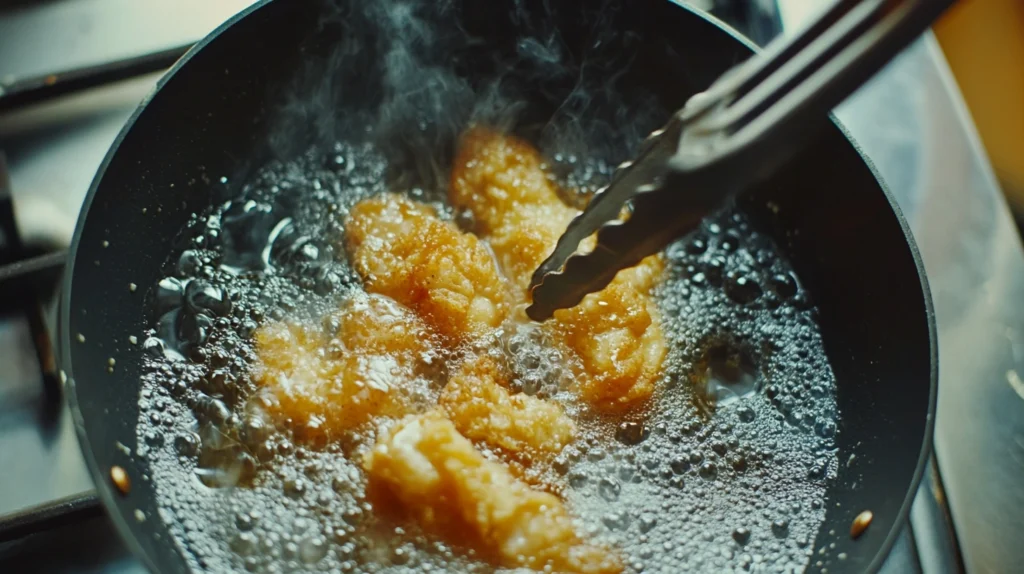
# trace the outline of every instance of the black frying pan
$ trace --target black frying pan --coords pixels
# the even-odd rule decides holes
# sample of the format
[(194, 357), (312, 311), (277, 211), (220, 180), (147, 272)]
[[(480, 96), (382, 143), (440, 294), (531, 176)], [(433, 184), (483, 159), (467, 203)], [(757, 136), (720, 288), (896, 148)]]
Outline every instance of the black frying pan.
[[(186, 568), (158, 514), (146, 463), (116, 447), (117, 441), (135, 451), (141, 350), (126, 341), (153, 324), (146, 298), (126, 288), (132, 282), (144, 289), (157, 283), (172, 240), (190, 216), (225, 198), (205, 183), (214, 174), (238, 174), (238, 181), (273, 154), (289, 153), (282, 141), (303, 145), (324, 132), (278, 114), (284, 92), (301, 70), (315, 68), (339, 41), (356, 39), (358, 48), (373, 53), (372, 30), (362, 25), (325, 26), (320, 2), (263, 1), (245, 11), (205, 39), (176, 65), (122, 131), (100, 169), (85, 202), (73, 242), (61, 307), (61, 361), (78, 433), (100, 495), (124, 539), (153, 571), (180, 572)], [(829, 572), (849, 572), (878, 569), (905, 520), (928, 454), (934, 408), (937, 362), (933, 312), (920, 260), (905, 221), (868, 163), (838, 125), (826, 133), (792, 166), (744, 200), (748, 213), (780, 243), (818, 306), (827, 353), (838, 382), (840, 475), (828, 488), (826, 517), (813, 548), (836, 546), (827, 553)], [(610, 22), (633, 56), (622, 83), (650, 90), (665, 109), (673, 109), (752, 51), (751, 44), (720, 24), (692, 10), (664, 0), (634, 0)], [(515, 49), (520, 26), (556, 26), (569, 49), (582, 57), (588, 46), (586, 26), (602, 14), (599, 0), (560, 0), (553, 15), (538, 1), (518, 2), (467, 0), (450, 17), (483, 42), (453, 66), (469, 79), (494, 62), (491, 55)], [(524, 87), (531, 104), (524, 119), (543, 123), (573, 86), (554, 80)], [(343, 80), (357, 87), (342, 106), (373, 106), (376, 68), (343, 70)], [(849, 536), (851, 521), (864, 508), (875, 513), (871, 527), (856, 541)], [(109, 480), (112, 465), (123, 466), (133, 483), (129, 494), (121, 495)], [(628, 50), (615, 45), (602, 47), (607, 58)], [(596, 107), (591, 112), (614, 120), (615, 110)], [(766, 200), (779, 206), (780, 217), (767, 213)], [(137, 508), (149, 517), (142, 523), (134, 518)], [(117, 369), (108, 373), (108, 358), (116, 358)], [(294, 129), (282, 133), (282, 120)]]

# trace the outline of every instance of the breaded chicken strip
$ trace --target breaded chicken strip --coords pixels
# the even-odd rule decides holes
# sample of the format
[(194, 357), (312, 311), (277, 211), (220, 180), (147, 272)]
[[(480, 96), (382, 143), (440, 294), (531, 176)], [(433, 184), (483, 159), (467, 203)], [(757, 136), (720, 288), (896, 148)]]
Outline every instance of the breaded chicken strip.
[(263, 409), (278, 423), (289, 423), (300, 439), (313, 440), (336, 438), (377, 416), (400, 417), (409, 413), (413, 403), (428, 401), (430, 386), (427, 376), (436, 357), (429, 331), (417, 317), (393, 301), (383, 296), (360, 294), (348, 300), (338, 312), (327, 320), (328, 328), (279, 322), (268, 323), (255, 334), (256, 351), (259, 358), (253, 373), (255, 381), (264, 388), (258, 396)]
[(451, 377), (441, 393), (438, 403), (461, 434), (474, 441), (482, 442), (503, 451), (525, 465), (548, 462), (573, 440), (577, 431), (576, 426), (557, 403), (522, 394), (511, 394), (507, 389), (507, 376), (495, 360), (485, 355), (469, 357)]
[(661, 260), (657, 258), (643, 261), (626, 275), (621, 274), (602, 291), (588, 295), (576, 307), (555, 311), (553, 328), (558, 335), (579, 357), (584, 376), (580, 384), (580, 392), (584, 399), (605, 411), (623, 410), (644, 401), (653, 393), (656, 380), (660, 377), (662, 363), (667, 353), (667, 345), (660, 323), (656, 306), (649, 293), (653, 280), (661, 270)]
[(587, 543), (579, 536), (563, 503), (553, 495), (533, 489), (516, 479), (504, 465), (487, 459), (438, 411), (406, 418), (380, 440), (363, 461), (371, 491), (384, 493), (389, 503), (397, 506), (429, 532), (478, 550), (485, 558), (505, 567), (559, 572), (610, 573), (623, 571), (620, 559), (607, 548)]
[(353, 207), (345, 223), (347, 247), (355, 269), (363, 278), (367, 291), (386, 295), (411, 308), (432, 328), (453, 345), (478, 336), (500, 325), (508, 313), (507, 290), (485, 245), (473, 235), (459, 231), (453, 224), (443, 221), (428, 207), (394, 194), (383, 194), (363, 201)]
[[(523, 289), (522, 297), (529, 297), (525, 291), (533, 272), (553, 250), (558, 238), (578, 211), (560, 201), (555, 186), (544, 170), (543, 161), (537, 150), (524, 141), (482, 128), (473, 128), (463, 136), (453, 169), (450, 197), (453, 205), (472, 212), (478, 233), (490, 243), (505, 273)], [(656, 255), (646, 258), (635, 267), (621, 271), (605, 290), (590, 294), (575, 308), (559, 310), (554, 315), (552, 327), (556, 334), (580, 359), (582, 369), (579, 385), (581, 396), (600, 410), (616, 411), (638, 405), (652, 394), (667, 348), (656, 307), (649, 293), (663, 269), (662, 257)], [(593, 246), (592, 237), (583, 248)]]

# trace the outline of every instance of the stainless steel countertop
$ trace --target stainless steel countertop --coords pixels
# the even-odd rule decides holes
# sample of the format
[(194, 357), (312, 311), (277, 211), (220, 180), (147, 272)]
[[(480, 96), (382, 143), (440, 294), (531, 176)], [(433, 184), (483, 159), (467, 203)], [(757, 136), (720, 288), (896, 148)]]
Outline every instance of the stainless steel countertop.
[[(921, 39), (837, 110), (837, 115), (877, 167), (910, 222), (925, 262), (935, 304), (939, 334), (940, 388), (935, 450), (967, 566), (971, 572), (1015, 572), (1024, 561), (1024, 545), (1018, 542), (1024, 525), (1024, 333), (1024, 263), (1024, 251), (985, 154), (937, 44), (930, 35)], [(87, 187), (107, 148), (135, 105), (156, 81), (154, 75), (67, 100), (49, 108), (0, 117), (0, 148), (8, 152), (19, 219), (28, 236), (66, 244)], [(144, 50), (167, 47), (196, 38), (248, 1), (203, 2), (199, 0), (63, 0), (44, 4), (40, 11), (21, 11), (12, 19), (0, 19), (0, 74), (44, 72)], [(34, 467), (9, 448), (0, 432), (0, 513), (90, 488), (66, 417), (46, 434), (33, 429), (31, 419), (8, 422), (19, 433), (38, 433)], [(29, 400), (34, 366), (25, 366), (21, 374), (5, 374), (10, 365), (0, 353), (0, 400)], [(137, 571), (138, 564), (128, 559), (110, 561), (100, 572)], [(160, 34), (147, 33), (146, 23), (154, 18), (152, 10), (169, 22)], [(22, 331), (23, 325), (0, 323), (0, 340)], [(63, 571), (96, 571), (97, 565), (89, 561)]]
[(923, 257), (934, 301), (939, 337), (939, 395), (934, 447), (966, 567), (971, 572), (1017, 572), (1024, 560), (1024, 545), (1019, 542), (1024, 526), (1024, 320), (1024, 254), (1017, 231), (969, 115), (935, 39), (928, 34), (837, 110), (837, 115), (876, 166), (907, 217)]

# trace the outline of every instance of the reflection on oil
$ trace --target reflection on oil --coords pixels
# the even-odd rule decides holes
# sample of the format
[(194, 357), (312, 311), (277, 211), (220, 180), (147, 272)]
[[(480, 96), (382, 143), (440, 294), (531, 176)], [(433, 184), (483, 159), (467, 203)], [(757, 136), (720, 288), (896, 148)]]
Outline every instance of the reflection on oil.
[(759, 374), (756, 362), (751, 353), (745, 349), (728, 343), (720, 343), (709, 348), (695, 367), (693, 375), (694, 388), (698, 391), (694, 395), (701, 409), (709, 413), (720, 407), (728, 406), (755, 394), (759, 386)]

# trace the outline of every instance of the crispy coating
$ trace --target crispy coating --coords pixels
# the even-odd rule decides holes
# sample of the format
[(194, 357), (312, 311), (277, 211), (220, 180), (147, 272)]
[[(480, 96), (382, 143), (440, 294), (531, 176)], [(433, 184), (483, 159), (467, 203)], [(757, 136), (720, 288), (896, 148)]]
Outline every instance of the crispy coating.
[(506, 374), (494, 359), (485, 355), (470, 357), (454, 373), (441, 393), (438, 403), (461, 434), (475, 442), (482, 442), (511, 455), (519, 462), (526, 465), (548, 462), (573, 440), (577, 432), (576, 426), (557, 403), (522, 394), (512, 394), (508, 391)]
[[(525, 291), (533, 271), (552, 251), (560, 235), (577, 212), (560, 201), (555, 185), (546, 175), (541, 155), (526, 142), (482, 128), (473, 128), (463, 136), (453, 169), (450, 198), (455, 206), (472, 211), (479, 232), (491, 245), (505, 273)], [(605, 290), (590, 294), (575, 308), (556, 311), (552, 323), (553, 332), (581, 359), (579, 387), (582, 397), (602, 411), (619, 411), (640, 404), (652, 394), (667, 348), (658, 313), (649, 293), (661, 274), (663, 259), (657, 255), (646, 258), (634, 268), (622, 270)], [(590, 248), (594, 244), (591, 237), (583, 248)]]
[(533, 147), (524, 141), (481, 128), (473, 128), (463, 135), (454, 164), (449, 196), (454, 206), (468, 210), (473, 214), (477, 232), (490, 243), (505, 273), (525, 292), (533, 272), (551, 252), (558, 238), (578, 212), (560, 201), (555, 185), (545, 172), (542, 158)]
[(442, 221), (430, 208), (394, 194), (383, 194), (363, 201), (353, 207), (346, 221), (347, 246), (354, 266), (363, 279), (367, 291), (386, 295), (414, 310), (427, 324), (454, 345), (482, 334), (500, 325), (508, 313), (508, 293), (491, 255), (484, 244), (473, 235), (459, 231), (453, 224)]
[(344, 437), (346, 432), (378, 416), (399, 417), (406, 415), (419, 394), (429, 393), (427, 376), (435, 353), (427, 327), (407, 310), (388, 298), (378, 295), (358, 295), (347, 301), (341, 309), (327, 320), (329, 328), (281, 322), (267, 323), (256, 332), (255, 341), (259, 360), (254, 370), (254, 380), (264, 388), (259, 396), (263, 409), (277, 422), (290, 424), (300, 438), (310, 440)]
[(604, 547), (587, 543), (579, 536), (563, 503), (556, 496), (531, 488), (514, 477), (504, 465), (487, 459), (438, 411), (406, 418), (378, 441), (364, 460), (371, 490), (386, 493), (388, 503), (399, 507), (427, 531), (461, 544), (468, 544), (489, 559), (504, 567), (563, 572), (606, 573), (621, 572), (623, 568), (619, 557)]
[(554, 328), (564, 342), (578, 354), (585, 376), (580, 379), (579, 390), (584, 399), (605, 411), (616, 411), (626, 409), (645, 400), (653, 393), (667, 350), (667, 344), (659, 323), (657, 309), (649, 294), (650, 285), (661, 270), (662, 260), (647, 258), (636, 267), (620, 272), (614, 281), (602, 291), (588, 295), (575, 307), (556, 311), (554, 315)]

